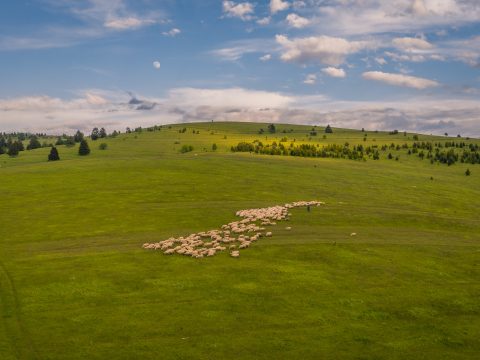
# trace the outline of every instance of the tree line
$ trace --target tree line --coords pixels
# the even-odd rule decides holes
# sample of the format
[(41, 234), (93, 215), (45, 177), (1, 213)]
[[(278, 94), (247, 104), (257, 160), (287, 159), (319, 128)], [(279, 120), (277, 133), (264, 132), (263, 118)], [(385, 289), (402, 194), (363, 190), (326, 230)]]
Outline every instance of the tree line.
[[(292, 156), (330, 158), (341, 158), (353, 160), (361, 160), (366, 161), (367, 159), (380, 160), (380, 151), (385, 152), (390, 149), (398, 151), (403, 150), (408, 150), (407, 155), (415, 154), (423, 160), (425, 158), (430, 159), (431, 164), (438, 163), (451, 165), (457, 162), (472, 164), (480, 164), (480, 148), (478, 144), (468, 144), (460, 142), (447, 142), (443, 143), (437, 142), (416, 142), (411, 145), (407, 144), (374, 145), (369, 146), (359, 145), (350, 146), (348, 142), (342, 145), (334, 144), (323, 145), (317, 144), (303, 144), (297, 145), (292, 142), (289, 146), (285, 146), (283, 141), (269, 144), (264, 144), (257, 140), (252, 143), (245, 142), (241, 142), (236, 145), (231, 147), (231, 152), (249, 152), (259, 154)], [(392, 159), (399, 160), (399, 155), (394, 157), (391, 152), (387, 155), (387, 159)]]

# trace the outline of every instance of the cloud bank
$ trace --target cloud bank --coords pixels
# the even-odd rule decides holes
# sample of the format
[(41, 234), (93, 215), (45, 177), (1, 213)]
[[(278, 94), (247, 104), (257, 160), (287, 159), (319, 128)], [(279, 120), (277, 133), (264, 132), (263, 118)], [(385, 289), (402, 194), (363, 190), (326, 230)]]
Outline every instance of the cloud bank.
[[(336, 101), (321, 95), (297, 95), (240, 88), (209, 89), (193, 88), (177, 88), (171, 90), (162, 98), (136, 97), (127, 93), (96, 90), (88, 90), (69, 100), (45, 96), (37, 96), (6, 99), (0, 99), (0, 131), (40, 131), (54, 134), (71, 133), (78, 129), (87, 131), (96, 126), (102, 126), (110, 130), (123, 130), (127, 127), (174, 123), (202, 121), (232, 121), (277, 122), (319, 125), (329, 124), (340, 127), (375, 130), (390, 130), (395, 129), (438, 134), (449, 133), (480, 137), (480, 129), (478, 125), (480, 118), (480, 100), (467, 98), (445, 99), (425, 96), (387, 102)], [(317, 77), (307, 76), (306, 81), (314, 82)]]

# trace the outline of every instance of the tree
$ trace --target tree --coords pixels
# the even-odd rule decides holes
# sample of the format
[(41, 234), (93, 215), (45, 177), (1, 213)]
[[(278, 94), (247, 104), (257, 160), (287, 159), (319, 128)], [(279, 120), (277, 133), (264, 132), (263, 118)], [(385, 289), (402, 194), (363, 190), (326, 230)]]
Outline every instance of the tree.
[(24, 151), (24, 147), (22, 142), (20, 140), (16, 140), (16, 141), (8, 143), (8, 148), (7, 153), (8, 155), (13, 157), (18, 155), (20, 151)]
[(276, 132), (276, 128), (274, 124), (269, 124), (268, 126), (268, 130), (270, 133), (274, 133)]
[(97, 127), (96, 127), (92, 130), (91, 134), (91, 138), (94, 142), (95, 141), (99, 138), (99, 131)]
[(329, 126), (331, 125), (327, 125), (327, 127), (325, 129), (325, 133), (329, 133), (329, 134), (333, 133), (333, 131), (331, 127)]
[(28, 145), (27, 146), (27, 150), (31, 150), (43, 147), (36, 136), (32, 136)]
[(212, 146), (212, 150), (215, 151), (217, 150), (217, 145), (214, 143)]
[(56, 161), (60, 160), (59, 154), (57, 149), (56, 147), (52, 147), (49, 155), (48, 156), (48, 161)]
[(88, 155), (90, 153), (90, 149), (88, 144), (86, 140), (84, 139), (81, 140), (79, 150), (79, 155), (84, 156)]
[(470, 176), (471, 174), (471, 172), (468, 168), (465, 173), (466, 176)]
[(102, 127), (99, 132), (99, 137), (102, 138), (106, 138), (107, 136), (107, 134), (105, 128)]
[(7, 151), (7, 154), (12, 157), (15, 156), (17, 156), (19, 154), (19, 150), (16, 146), (12, 144), (13, 145), (9, 147)]
[(78, 129), (74, 136), (74, 140), (76, 144), (77, 143), (81, 142), (84, 138), (84, 134), (79, 130)]
[(99, 145), (99, 149), (102, 150), (106, 150), (108, 147), (107, 143), (102, 143)]

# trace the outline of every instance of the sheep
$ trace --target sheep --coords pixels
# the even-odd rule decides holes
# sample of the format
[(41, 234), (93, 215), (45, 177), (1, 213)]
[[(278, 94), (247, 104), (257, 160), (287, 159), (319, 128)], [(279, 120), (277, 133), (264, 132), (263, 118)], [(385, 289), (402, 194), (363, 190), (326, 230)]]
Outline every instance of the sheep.
[[(219, 229), (190, 234), (186, 237), (180, 237), (176, 238), (172, 237), (157, 243), (143, 243), (142, 248), (155, 250), (160, 249), (167, 255), (176, 253), (197, 258), (201, 258), (205, 256), (214, 256), (217, 252), (226, 250), (226, 247), (220, 245), (240, 241), (239, 249), (247, 248), (253, 242), (264, 236), (268, 237), (272, 237), (272, 232), (261, 233), (266, 230), (264, 226), (272, 226), (276, 225), (278, 221), (288, 221), (291, 215), (290, 209), (298, 207), (322, 206), (325, 203), (318, 201), (299, 201), (291, 203), (264, 208), (248, 209), (236, 211), (236, 215), (243, 219), (225, 224)], [(233, 257), (238, 257), (240, 253), (236, 249), (237, 245), (231, 244), (229, 248)], [(231, 234), (239, 234), (238, 239), (233, 236), (230, 237)], [(285, 230), (291, 230), (291, 227), (286, 227)], [(349, 236), (355, 236), (357, 233), (353, 233)], [(210, 237), (210, 241), (206, 240)]]
[(238, 258), (240, 255), (239, 251), (233, 251), (230, 253), (231, 257)]

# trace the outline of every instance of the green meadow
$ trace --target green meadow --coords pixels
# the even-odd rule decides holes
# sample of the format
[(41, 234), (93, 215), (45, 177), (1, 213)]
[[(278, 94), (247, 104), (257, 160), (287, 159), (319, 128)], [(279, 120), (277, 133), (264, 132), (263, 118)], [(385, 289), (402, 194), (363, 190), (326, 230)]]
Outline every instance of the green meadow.
[[(289, 143), (383, 145), (413, 143), (413, 134), (380, 132), (362, 131), (338, 129), (324, 138), (323, 128), (317, 128), (318, 136), (309, 137), (312, 126), (278, 125), (275, 134), (257, 132), (269, 124), (237, 123), (197, 123), (163, 126), (159, 131), (126, 134), (90, 142), (91, 155), (78, 157), (78, 147), (58, 146), (61, 161), (47, 162), (48, 148), (21, 152), (17, 158), (0, 155), (1, 197), (0, 240), (0, 360), (21, 359), (477, 359), (480, 352), (480, 165), (454, 164), (433, 164), (403, 150), (382, 152), (380, 160), (355, 161), (343, 159), (261, 155), (229, 151), (238, 142), (259, 140), (267, 144), (287, 136)], [(301, 200), (319, 200), (326, 203), (307, 212), (304, 208), (293, 209), (291, 219), (272, 228), (273, 237), (260, 239), (235, 260), (226, 251), (211, 258), (197, 259), (142, 249), (142, 244), (217, 228), (236, 219), (236, 210), (283, 204)], [(459, 139), (419, 135), (419, 141), (443, 141)], [(192, 145), (192, 152), (180, 153), (182, 145)], [(386, 159), (389, 152), (399, 157), (399, 161)], [(101, 143), (108, 144), (107, 150), (98, 150)], [(480, 144), (478, 139), (460, 140)]]

